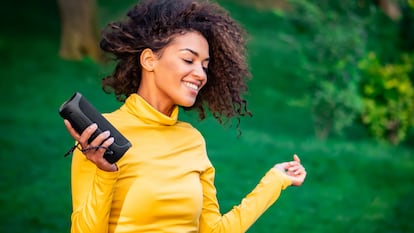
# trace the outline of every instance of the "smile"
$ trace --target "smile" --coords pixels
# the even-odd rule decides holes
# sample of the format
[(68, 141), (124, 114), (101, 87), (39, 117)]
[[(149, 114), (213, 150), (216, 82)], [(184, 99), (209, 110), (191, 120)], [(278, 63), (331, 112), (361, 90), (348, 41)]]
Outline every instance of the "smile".
[(197, 91), (199, 90), (199, 86), (193, 83), (188, 82), (184, 82), (184, 85), (188, 87)]

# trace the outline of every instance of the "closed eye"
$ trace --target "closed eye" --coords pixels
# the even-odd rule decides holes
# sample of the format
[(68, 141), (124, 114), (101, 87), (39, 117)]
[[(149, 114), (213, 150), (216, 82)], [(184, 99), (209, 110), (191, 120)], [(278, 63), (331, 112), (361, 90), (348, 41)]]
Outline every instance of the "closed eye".
[[(193, 60), (189, 59), (182, 59), (185, 63), (189, 64), (193, 64), (194, 63)], [(204, 65), (202, 68), (205, 73), (207, 74), (208, 70), (208, 67), (204, 67)]]

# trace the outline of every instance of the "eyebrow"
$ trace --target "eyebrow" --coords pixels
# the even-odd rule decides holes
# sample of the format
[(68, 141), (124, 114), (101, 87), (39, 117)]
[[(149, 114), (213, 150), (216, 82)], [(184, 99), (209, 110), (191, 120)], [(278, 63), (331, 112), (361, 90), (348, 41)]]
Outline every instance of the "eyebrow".
[[(180, 51), (187, 51), (193, 54), (198, 57), (200, 56), (199, 53), (193, 50), (188, 48), (183, 48), (185, 49), (180, 49)], [(209, 57), (204, 60), (204, 61), (208, 61), (211, 59)]]

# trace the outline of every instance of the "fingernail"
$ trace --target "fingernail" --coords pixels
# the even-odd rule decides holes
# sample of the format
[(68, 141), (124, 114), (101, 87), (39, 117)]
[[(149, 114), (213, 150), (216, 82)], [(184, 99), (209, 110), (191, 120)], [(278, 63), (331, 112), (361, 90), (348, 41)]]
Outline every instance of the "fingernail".
[(111, 137), (107, 139), (107, 142), (111, 144), (114, 142), (114, 138), (112, 137)]
[(110, 131), (108, 130), (106, 131), (103, 132), (103, 133), (105, 137), (109, 137), (110, 133)]
[(97, 129), (98, 128), (96, 123), (93, 123), (90, 127), (90, 129)]

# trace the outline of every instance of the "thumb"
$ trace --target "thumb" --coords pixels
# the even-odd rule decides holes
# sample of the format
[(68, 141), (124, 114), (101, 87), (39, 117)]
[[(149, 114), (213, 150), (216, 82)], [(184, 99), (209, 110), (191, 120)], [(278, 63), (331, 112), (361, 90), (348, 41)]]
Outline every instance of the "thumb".
[(299, 163), (300, 163), (300, 159), (295, 153), (293, 156), (294, 161), (298, 162)]

